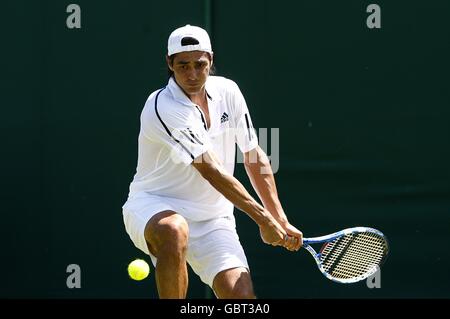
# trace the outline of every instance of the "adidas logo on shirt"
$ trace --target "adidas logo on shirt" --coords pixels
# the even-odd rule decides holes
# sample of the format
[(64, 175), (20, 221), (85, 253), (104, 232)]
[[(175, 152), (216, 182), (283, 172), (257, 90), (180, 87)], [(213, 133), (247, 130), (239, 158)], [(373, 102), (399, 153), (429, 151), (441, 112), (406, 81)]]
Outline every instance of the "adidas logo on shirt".
[(224, 112), (221, 117), (221, 124), (229, 120), (229, 117), (227, 113), (225, 112)]

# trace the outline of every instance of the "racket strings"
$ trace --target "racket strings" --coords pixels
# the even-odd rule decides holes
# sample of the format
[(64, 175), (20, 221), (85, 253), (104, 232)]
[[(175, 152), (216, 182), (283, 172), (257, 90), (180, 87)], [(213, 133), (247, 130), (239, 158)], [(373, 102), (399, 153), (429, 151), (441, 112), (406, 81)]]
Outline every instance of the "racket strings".
[(373, 267), (377, 266), (381, 262), (383, 255), (383, 249), (376, 245), (364, 245), (359, 241), (353, 241), (343, 256), (339, 260), (332, 269), (333, 276), (340, 278), (350, 278), (356, 276), (361, 276), (370, 271), (374, 271)]
[(380, 262), (382, 257), (382, 250), (379, 249), (377, 254), (377, 244), (370, 240), (355, 240), (355, 234), (338, 245), (337, 249), (334, 250), (334, 254), (329, 255), (332, 258), (328, 258), (327, 271), (334, 276), (338, 278), (349, 278), (362, 275), (373, 268), (372, 267)]
[(323, 249), (321, 259), (324, 270), (334, 277), (342, 279), (347, 279), (361, 276), (373, 270), (373, 268), (381, 263), (386, 251), (386, 243), (383, 237), (373, 233), (358, 233), (354, 234), (349, 234), (339, 238), (327, 244)]
[(352, 239), (346, 247), (345, 252), (338, 258), (336, 260), (334, 264), (330, 269), (334, 276), (341, 277), (349, 277), (362, 275), (370, 270), (381, 261), (383, 252), (383, 250), (377, 249), (376, 243), (365, 240), (366, 241)]

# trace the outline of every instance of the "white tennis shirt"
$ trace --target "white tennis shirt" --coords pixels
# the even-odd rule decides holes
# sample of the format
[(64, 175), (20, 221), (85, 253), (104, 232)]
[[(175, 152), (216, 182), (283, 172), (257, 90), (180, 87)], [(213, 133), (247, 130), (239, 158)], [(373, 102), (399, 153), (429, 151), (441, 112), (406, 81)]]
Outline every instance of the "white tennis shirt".
[(141, 127), (138, 139), (138, 161), (136, 173), (130, 186), (129, 199), (147, 194), (156, 195), (176, 207), (181, 215), (194, 221), (202, 221), (233, 213), (233, 205), (206, 180), (191, 164), (194, 159), (208, 150), (212, 150), (229, 173), (233, 175), (236, 155), (236, 143), (244, 154), (257, 146), (258, 142), (245, 100), (236, 83), (223, 77), (209, 76), (206, 83), (206, 87), (211, 127), (207, 128), (205, 117), (201, 109), (188, 98), (172, 77), (165, 88), (153, 92), (148, 98), (141, 114)]

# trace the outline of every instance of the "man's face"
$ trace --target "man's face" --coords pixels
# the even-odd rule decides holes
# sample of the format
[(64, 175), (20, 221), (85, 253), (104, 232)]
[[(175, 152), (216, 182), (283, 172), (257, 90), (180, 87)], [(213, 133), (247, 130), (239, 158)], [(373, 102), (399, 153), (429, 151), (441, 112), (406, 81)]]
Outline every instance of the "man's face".
[(177, 82), (188, 95), (192, 95), (200, 93), (206, 82), (212, 63), (210, 56), (207, 52), (199, 51), (192, 51), (188, 52), (183, 52), (176, 54), (173, 60), (172, 66), (168, 58), (168, 63), (169, 67), (174, 73), (175, 78)]

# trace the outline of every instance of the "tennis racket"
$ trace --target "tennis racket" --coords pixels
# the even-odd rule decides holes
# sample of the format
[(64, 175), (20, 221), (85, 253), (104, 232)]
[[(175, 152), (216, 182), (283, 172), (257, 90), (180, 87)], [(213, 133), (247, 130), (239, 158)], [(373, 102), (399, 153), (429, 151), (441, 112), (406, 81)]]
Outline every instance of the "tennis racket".
[[(303, 239), (303, 247), (308, 250), (315, 260), (319, 269), (325, 277), (333, 281), (341, 283), (354, 283), (365, 279), (375, 273), (380, 267), (386, 259), (389, 251), (389, 247), (387, 239), (382, 232), (372, 228), (364, 227), (354, 227), (323, 236)], [(323, 243), (318, 253), (309, 245)]]

